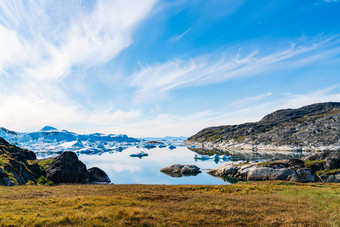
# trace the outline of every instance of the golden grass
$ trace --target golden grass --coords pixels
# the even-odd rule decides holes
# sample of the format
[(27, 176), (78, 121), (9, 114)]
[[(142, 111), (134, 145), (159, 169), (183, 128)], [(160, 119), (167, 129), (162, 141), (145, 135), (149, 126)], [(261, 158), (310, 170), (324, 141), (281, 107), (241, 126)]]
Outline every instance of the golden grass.
[(245, 182), (232, 185), (208, 186), (203, 185), (193, 186), (138, 185), (64, 185), (48, 187), (44, 186), (26, 186), (0, 187), (0, 225), (37, 226), (142, 226), (274, 226), (340, 226), (340, 188), (338, 184), (295, 184), (283, 182)]

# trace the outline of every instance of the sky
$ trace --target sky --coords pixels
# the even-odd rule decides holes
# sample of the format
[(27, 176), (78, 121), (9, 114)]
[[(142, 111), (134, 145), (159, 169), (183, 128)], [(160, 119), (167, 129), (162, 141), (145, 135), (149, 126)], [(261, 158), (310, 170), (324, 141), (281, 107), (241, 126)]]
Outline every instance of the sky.
[(0, 1), (0, 126), (17, 131), (36, 131), (47, 125), (80, 133), (98, 132), (129, 135), (134, 137), (191, 136), (206, 127), (257, 121), (270, 112), (284, 108), (296, 108), (317, 102), (340, 101), (340, 0), (334, 0), (184, 0), (106, 0), (99, 1), (59, 0), (16, 0), (12, 1)]

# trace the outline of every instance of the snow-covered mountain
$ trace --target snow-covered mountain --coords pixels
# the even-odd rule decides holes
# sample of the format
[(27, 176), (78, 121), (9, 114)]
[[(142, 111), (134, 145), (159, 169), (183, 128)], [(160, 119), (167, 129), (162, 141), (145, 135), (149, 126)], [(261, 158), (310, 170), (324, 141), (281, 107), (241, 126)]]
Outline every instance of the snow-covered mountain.
[(45, 126), (40, 131), (34, 132), (26, 132), (26, 133), (11, 131), (5, 128), (0, 128), (0, 137), (2, 137), (8, 141), (20, 147), (28, 149), (37, 152), (61, 152), (67, 150), (71, 150), (77, 152), (88, 153), (105, 151), (110, 150), (120, 149), (126, 145), (133, 145), (138, 144), (141, 140), (134, 138), (126, 136), (128, 135), (105, 134), (101, 133), (85, 134), (79, 134), (65, 130), (59, 130), (50, 126)]

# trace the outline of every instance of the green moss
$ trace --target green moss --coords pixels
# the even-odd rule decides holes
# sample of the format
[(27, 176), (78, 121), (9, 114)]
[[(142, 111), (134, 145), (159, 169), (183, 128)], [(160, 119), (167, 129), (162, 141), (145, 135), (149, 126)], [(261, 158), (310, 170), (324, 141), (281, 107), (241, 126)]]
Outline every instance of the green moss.
[(305, 160), (304, 163), (305, 161), (305, 166), (306, 168), (310, 168), (314, 165), (321, 163), (322, 163), (326, 162), (322, 160)]
[(28, 185), (34, 185), (36, 184), (32, 181), (30, 180), (25, 184)]
[(266, 162), (262, 162), (257, 164), (257, 166), (262, 166), (274, 164), (283, 164), (285, 163), (281, 161), (283, 160), (275, 160), (277, 161)]
[(37, 181), (37, 185), (43, 185), (50, 186), (54, 185), (54, 183), (46, 178), (47, 177), (41, 176)]
[(247, 137), (248, 136), (241, 136), (234, 138), (235, 141), (239, 141), (240, 142), (244, 141)]
[(324, 170), (317, 171), (316, 175), (317, 173), (317, 177), (318, 176), (330, 175), (340, 173), (340, 169), (333, 169), (331, 170), (328, 169)]
[(13, 173), (12, 172), (8, 172), (4, 171), (8, 176), (8, 177), (12, 183), (18, 185), (18, 182), (16, 178), (15, 178)]
[(48, 159), (39, 160), (38, 163), (41, 167), (45, 169), (49, 167), (53, 161), (55, 159), (50, 158)]
[(238, 164), (233, 165), (235, 166), (239, 166), (250, 165), (250, 163), (248, 162), (244, 162), (246, 163)]

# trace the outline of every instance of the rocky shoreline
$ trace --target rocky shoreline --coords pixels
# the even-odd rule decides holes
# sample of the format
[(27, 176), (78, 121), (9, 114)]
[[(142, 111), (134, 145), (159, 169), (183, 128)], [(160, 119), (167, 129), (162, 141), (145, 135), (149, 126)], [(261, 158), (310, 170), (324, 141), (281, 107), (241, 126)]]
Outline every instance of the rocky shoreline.
[(214, 176), (222, 178), (233, 178), (243, 180), (256, 181), (277, 180), (297, 182), (307, 183), (308, 182), (340, 183), (340, 152), (324, 152), (322, 153), (317, 153), (302, 159), (271, 160), (259, 163), (251, 162), (227, 162), (215, 169), (209, 171), (208, 173)]
[(275, 151), (279, 152), (283, 151), (296, 152), (312, 152), (335, 151), (340, 151), (340, 145), (318, 146), (299, 146), (285, 145), (279, 146), (267, 144), (256, 144), (258, 145), (244, 143), (235, 141), (233, 139), (227, 142), (198, 142), (189, 140), (185, 141), (185, 144), (199, 149), (213, 150), (217, 150), (225, 152), (228, 151), (236, 151), (234, 152), (241, 151)]

